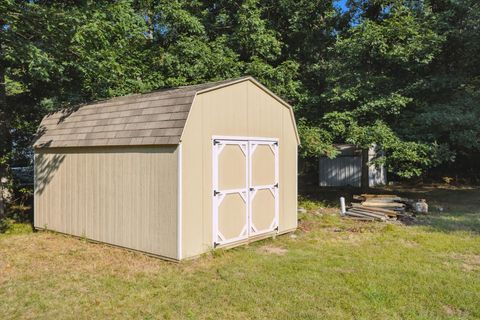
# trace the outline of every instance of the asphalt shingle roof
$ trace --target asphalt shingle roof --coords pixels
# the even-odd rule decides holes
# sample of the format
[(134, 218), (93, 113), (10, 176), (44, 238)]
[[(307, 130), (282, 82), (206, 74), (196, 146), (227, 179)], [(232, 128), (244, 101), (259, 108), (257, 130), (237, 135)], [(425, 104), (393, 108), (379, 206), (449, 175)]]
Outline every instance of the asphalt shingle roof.
[(37, 148), (96, 146), (154, 145), (178, 144), (189, 112), (194, 98), (197, 92), (214, 87), (236, 82), (250, 77), (234, 79), (197, 85), (158, 90), (150, 93), (131, 95), (83, 105), (65, 109), (46, 116), (41, 122), (34, 145)]

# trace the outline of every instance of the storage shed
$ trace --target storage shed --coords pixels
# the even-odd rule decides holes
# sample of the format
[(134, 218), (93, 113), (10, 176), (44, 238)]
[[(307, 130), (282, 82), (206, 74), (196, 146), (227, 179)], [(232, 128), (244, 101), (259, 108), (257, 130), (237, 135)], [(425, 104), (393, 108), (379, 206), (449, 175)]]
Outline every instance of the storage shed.
[(369, 148), (367, 152), (363, 153), (362, 150), (351, 144), (339, 144), (335, 145), (339, 152), (336, 158), (331, 159), (324, 156), (320, 157), (319, 162), (319, 185), (323, 187), (341, 187), (346, 186), (357, 187), (361, 187), (362, 173), (362, 163), (363, 154), (367, 154), (366, 164), (368, 167), (368, 186), (371, 187), (386, 185), (387, 179), (386, 170), (384, 166), (373, 163), (375, 159), (382, 155), (375, 146)]
[(145, 252), (173, 260), (179, 260), (196, 256), (217, 247), (227, 247), (274, 235), (294, 231), (297, 226), (297, 148), (299, 141), (292, 109), (289, 105), (251, 77), (157, 91), (149, 93), (116, 98), (61, 111), (47, 116), (42, 121), (35, 147), (35, 185), (34, 224), (37, 229), (47, 229)]

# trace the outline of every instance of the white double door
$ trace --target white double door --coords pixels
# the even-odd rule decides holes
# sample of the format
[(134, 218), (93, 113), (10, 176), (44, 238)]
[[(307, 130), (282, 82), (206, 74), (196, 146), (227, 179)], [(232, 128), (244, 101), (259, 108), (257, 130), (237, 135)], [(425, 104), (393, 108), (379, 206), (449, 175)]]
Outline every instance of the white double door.
[(212, 140), (213, 164), (213, 189), (212, 193), (213, 215), (213, 245), (216, 246), (230, 243), (277, 230), (279, 221), (279, 176), (278, 161), (279, 152), (278, 139), (247, 139), (223, 138)]

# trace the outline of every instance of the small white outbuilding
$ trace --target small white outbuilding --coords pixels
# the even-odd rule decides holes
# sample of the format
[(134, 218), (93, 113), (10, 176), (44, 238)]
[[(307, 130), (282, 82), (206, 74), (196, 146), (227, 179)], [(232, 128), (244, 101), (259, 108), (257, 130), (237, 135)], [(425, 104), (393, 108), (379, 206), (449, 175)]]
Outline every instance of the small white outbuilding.
[(85, 105), (51, 114), (43, 119), (39, 129), (39, 137), (35, 143), (35, 187), (34, 224), (37, 229), (47, 229), (145, 252), (172, 260), (179, 260), (197, 256), (216, 247), (227, 247), (270, 236), (295, 230), (297, 226), (297, 148), (299, 141), (292, 109), (289, 105), (251, 77), (157, 91), (150, 93), (117, 98)]

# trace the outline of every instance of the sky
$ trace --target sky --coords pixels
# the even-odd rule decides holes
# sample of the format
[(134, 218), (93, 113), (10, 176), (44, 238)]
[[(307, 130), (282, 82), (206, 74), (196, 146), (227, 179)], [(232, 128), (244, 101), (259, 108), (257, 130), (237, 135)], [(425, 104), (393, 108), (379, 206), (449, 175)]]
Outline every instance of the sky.
[(340, 8), (342, 11), (346, 11), (347, 9), (346, 4), (347, 0), (339, 0), (335, 1), (335, 3), (336, 7)]

